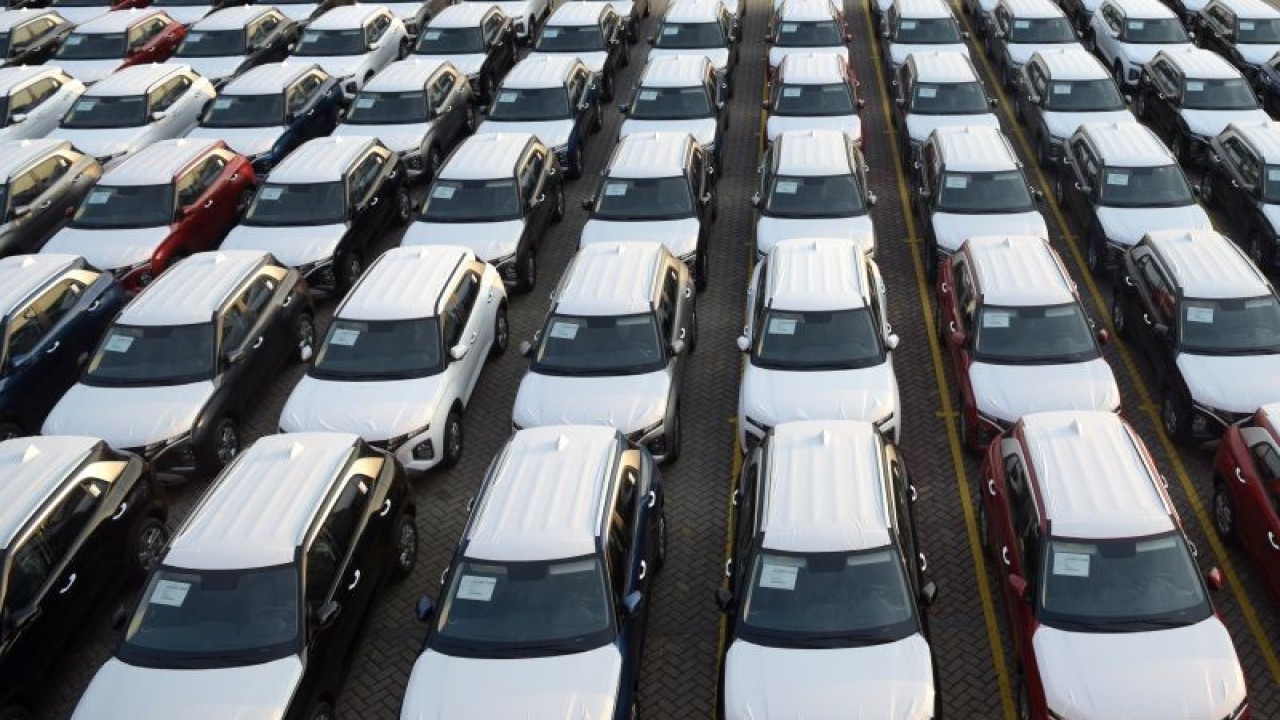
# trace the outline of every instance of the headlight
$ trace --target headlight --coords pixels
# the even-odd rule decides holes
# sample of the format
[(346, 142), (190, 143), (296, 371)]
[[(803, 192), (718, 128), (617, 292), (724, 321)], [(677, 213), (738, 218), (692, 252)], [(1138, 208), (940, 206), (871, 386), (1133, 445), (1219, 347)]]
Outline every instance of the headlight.
[(397, 451), (403, 444), (411, 438), (418, 436), (426, 432), (431, 428), (429, 423), (421, 427), (393, 437), (386, 441), (386, 445), (387, 449), (393, 452)]
[(679, 260), (691, 268), (694, 266), (697, 258), (697, 249), (689, 253), (679, 256)]
[(567, 159), (568, 153), (568, 143), (556, 146), (552, 149), (559, 161), (563, 162)]

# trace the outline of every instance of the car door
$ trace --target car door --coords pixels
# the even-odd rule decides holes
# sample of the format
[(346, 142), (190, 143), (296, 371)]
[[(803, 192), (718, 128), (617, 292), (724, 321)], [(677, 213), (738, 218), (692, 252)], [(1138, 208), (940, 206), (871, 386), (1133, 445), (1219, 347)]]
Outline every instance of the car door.
[[(741, 602), (747, 592), (747, 582), (750, 578), (754, 540), (757, 533), (757, 516), (761, 479), (761, 467), (763, 463), (763, 450), (757, 447), (749, 456), (740, 473), (737, 488), (732, 496), (735, 514), (733, 541), (730, 558), (724, 570), (732, 596)], [(736, 621), (736, 613), (729, 612), (730, 634)]]
[(1260, 211), (1258, 198), (1261, 186), (1262, 163), (1252, 148), (1244, 143), (1236, 135), (1229, 135), (1218, 145), (1222, 152), (1215, 155), (1217, 162), (1212, 164), (1209, 172), (1210, 198), (1220, 206), (1226, 219), (1231, 225), (1239, 241), (1247, 242), (1252, 231), (1261, 230), (1264, 238), (1270, 239), (1273, 233), (1270, 223)]
[(270, 332), (274, 314), (266, 311), (275, 289), (274, 279), (266, 275), (259, 275), (254, 278), (222, 312), (219, 321), (222, 379), (216, 401), (238, 408), (247, 406), (251, 400), (249, 396), (279, 365), (273, 361), (273, 354), (279, 355), (283, 350), (279, 345), (290, 343), (277, 333)]
[(483, 368), (488, 349), (493, 341), (492, 322), (483, 321), (484, 316), (492, 317), (493, 310), (488, 310), (497, 300), (493, 293), (487, 291), (484, 298), (480, 297), (481, 291), (480, 276), (474, 268), (468, 268), (462, 274), (445, 303), (442, 313), (444, 346), (448, 354), (457, 345), (465, 345), (466, 351), (461, 359), (449, 358), (450, 370), (453, 375), (451, 393), (465, 401), (470, 395)]
[(391, 25), (391, 17), (386, 14), (378, 14), (370, 20), (365, 27), (366, 33), (366, 46), (372, 53), (372, 68), (375, 72), (396, 59), (399, 49), (398, 45), (393, 42), (388, 31)]
[(1145, 105), (1138, 117), (1145, 119), (1159, 137), (1168, 139), (1176, 136), (1180, 131), (1180, 117), (1179, 112), (1183, 87), (1182, 74), (1166, 59), (1159, 59), (1151, 63), (1147, 79), (1147, 86), (1141, 90)]
[(517, 182), (525, 208), (525, 228), (521, 241), (522, 247), (540, 244), (553, 220), (555, 200), (552, 192), (561, 192), (559, 188), (552, 188), (555, 161), (548, 163), (548, 154), (543, 146), (536, 146), (526, 154), (517, 169)]
[(1249, 425), (1240, 428), (1240, 445), (1248, 457), (1237, 456), (1238, 465), (1234, 476), (1228, 475), (1222, 481), (1232, 485), (1230, 495), (1235, 516), (1235, 535), (1253, 561), (1254, 566), (1268, 589), (1275, 597), (1280, 598), (1280, 518), (1277, 512), (1280, 495), (1280, 452), (1267, 428)]
[(641, 486), (641, 452), (630, 450), (623, 454), (609, 525), (609, 552), (612, 578), (615, 582), (616, 604), (622, 611), (618, 613), (624, 654), (624, 679), (630, 677), (634, 686), (642, 654), (647, 616), (647, 603), (641, 605), (638, 613), (631, 615), (625, 612), (625, 602), (634, 592), (646, 597), (658, 568), (650, 554), (641, 508), (647, 501)]
[(596, 94), (595, 86), (591, 83), (589, 74), (585, 67), (577, 67), (572, 71), (569, 82), (569, 96), (574, 99), (576, 111), (573, 134), (576, 138), (576, 143), (584, 143), (590, 132), (591, 123), (594, 117)]
[(424, 88), (428, 103), (428, 117), (433, 120), (431, 130), (423, 139), (422, 149), (424, 153), (433, 145), (439, 148), (442, 156), (447, 154), (452, 145), (460, 137), (462, 124), (460, 114), (467, 109), (460, 104), (455, 103), (452, 92), (455, 80), (451, 73), (442, 68), (435, 73), (427, 82)]
[(64, 391), (74, 383), (79, 374), (82, 351), (76, 352), (76, 346), (83, 340), (67, 332), (69, 322), (73, 319), (73, 311), (85, 291), (86, 285), (77, 278), (67, 276), (51, 284), (25, 304), (14, 310), (5, 329), (5, 358), (8, 374), (20, 377), (20, 381), (12, 383), (11, 405), (24, 411), (24, 430), (35, 431)]
[(1030, 604), (1016, 593), (1010, 579), (1018, 576), (1030, 583), (1034, 581), (1034, 564), (1038, 564), (1038, 518), (1034, 505), (1028, 471), (1015, 441), (1004, 440), (999, 451), (993, 449), (988, 457), (999, 461), (999, 470), (984, 480), (990, 510), (987, 514), (995, 532), (990, 535), (991, 548), (1009, 621), (1009, 628), (1015, 652), (1025, 666), (1034, 664), (1034, 650), (1030, 647), (1028, 631), (1034, 622)]

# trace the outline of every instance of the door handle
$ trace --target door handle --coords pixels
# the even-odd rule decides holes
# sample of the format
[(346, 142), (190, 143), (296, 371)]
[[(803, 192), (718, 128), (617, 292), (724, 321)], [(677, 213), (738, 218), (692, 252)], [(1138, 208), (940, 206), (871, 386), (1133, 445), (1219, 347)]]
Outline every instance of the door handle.
[(644, 580), (646, 576), (647, 572), (647, 564), (644, 560), (640, 560), (640, 570), (638, 578), (640, 580)]
[(1132, 279), (1129, 275), (1125, 275), (1123, 279), (1124, 283), (1127, 287), (1135, 287)]
[(204, 203), (202, 207), (206, 209), (207, 209), (213, 206), (214, 202), (211, 198)]
[(997, 495), (996, 486), (993, 478), (989, 478), (987, 482), (987, 490), (989, 494), (993, 497)]
[(1007, 546), (1002, 546), (1002, 551), (1001, 549), (1003, 563), (1007, 566), (1011, 566), (1011, 561), (1009, 555), (1009, 550)]
[(1244, 476), (1240, 467), (1237, 466), (1235, 469), (1235, 475), (1239, 483), (1246, 484), (1247, 480)]
[(1149, 316), (1149, 314), (1145, 313), (1143, 313), (1143, 321), (1148, 325), (1152, 325), (1153, 323)]
[(943, 294), (949, 293), (949, 287), (948, 283), (944, 282), (939, 285), (939, 291)]
[(237, 171), (230, 177), (230, 180), (234, 181), (239, 179), (240, 175)]
[(490, 303), (494, 300), (495, 295), (492, 289), (490, 289), (486, 297), (486, 303)]
[(371, 200), (370, 204), (370, 208), (378, 205), (380, 198), (381, 197), (376, 196)]
[(1269, 531), (1267, 535), (1269, 542), (1272, 548), (1276, 550), (1280, 550), (1280, 543), (1278, 545), (1273, 532)]
[(128, 502), (123, 502), (117, 509), (115, 513), (111, 516), (110, 520), (114, 521), (119, 519), (124, 515), (126, 511), (128, 506)]
[(954, 321), (949, 321), (948, 326), (949, 332), (954, 333), (956, 332), (956, 328), (955, 323)]
[(76, 573), (72, 573), (68, 576), (66, 584), (57, 591), (60, 595), (65, 593), (69, 591), (74, 584), (77, 577)]
[(252, 349), (257, 349), (263, 344), (264, 340), (264, 336), (259, 336), (255, 341), (253, 345), (252, 344)]
[(360, 570), (356, 569), (353, 574), (353, 578), (350, 584), (347, 586), (347, 590), (350, 591), (354, 590), (358, 584), (361, 576)]
[(100, 307), (101, 303), (101, 299), (95, 299), (90, 305), (87, 309), (87, 312), (92, 312), (96, 310)]
[(654, 491), (650, 490), (647, 495), (647, 508), (653, 508), (656, 503), (656, 495)]
[(381, 517), (385, 517), (389, 512), (391, 508), (391, 501), (388, 499), (386, 499), (382, 508), (378, 515)]
[(48, 199), (43, 202), (40, 205), (41, 208), (49, 208), (53, 201)]
[(920, 571), (923, 572), (927, 571), (928, 565), (926, 556), (922, 553), (918, 553), (918, 555), (920, 566)]
[(282, 308), (287, 308), (292, 303), (293, 297), (291, 294), (284, 299), (282, 303)]
[(726, 560), (724, 568), (724, 573), (725, 577), (731, 577), (733, 560), (730, 558)]
[(46, 354), (52, 354), (58, 349), (60, 345), (60, 341), (55, 341), (45, 350)]
[(478, 336), (478, 333), (475, 331), (473, 331), (470, 336), (469, 341), (470, 343), (474, 343)]

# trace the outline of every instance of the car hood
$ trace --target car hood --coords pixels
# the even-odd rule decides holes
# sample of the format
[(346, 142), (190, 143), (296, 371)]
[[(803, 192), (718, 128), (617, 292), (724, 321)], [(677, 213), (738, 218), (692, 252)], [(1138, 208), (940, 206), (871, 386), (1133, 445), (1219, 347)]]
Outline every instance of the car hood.
[(959, 127), (974, 125), (978, 126), (999, 127), (999, 121), (994, 113), (985, 113), (962, 115), (932, 115), (910, 114), (906, 115), (906, 125), (910, 139), (919, 143), (923, 143), (935, 128)]
[(1180, 52), (1192, 47), (1191, 43), (1147, 44), (1116, 43), (1119, 51), (1131, 64), (1144, 64), (1150, 61), (1160, 50), (1168, 50), (1174, 52)]
[(934, 233), (939, 247), (949, 252), (954, 252), (970, 237), (992, 235), (1030, 235), (1048, 239), (1047, 228), (1043, 217), (1037, 210), (1019, 213), (973, 214), (956, 214), (941, 212), (935, 213), (932, 218)]
[(77, 149), (97, 158), (104, 158), (133, 150), (148, 128), (147, 124), (129, 127), (115, 128), (69, 129), (59, 127), (51, 135), (69, 141)]
[[(531, 2), (524, 0), (508, 0), (495, 3), (503, 13), (514, 20), (522, 18), (527, 18), (531, 13)], [(530, 27), (530, 32), (534, 29)]]
[(728, 66), (729, 50), (725, 48), (677, 49), (652, 47), (647, 55), (649, 60), (659, 57), (682, 55), (700, 55), (707, 58), (722, 77)]
[(129, 665), (113, 658), (107, 661), (97, 673), (80, 701), (73, 716), (77, 720), (127, 716), (132, 720), (165, 720), (179, 716), (186, 720), (280, 720), (301, 679), (303, 668), (298, 656), (290, 656), (273, 662), (236, 667), (192, 670), (148, 668)]
[[(331, 432), (354, 433), (370, 441), (385, 440), (425, 426), (434, 418), (437, 403), (445, 384), (443, 373), (431, 376), (406, 380), (344, 382), (304, 377), (291, 393), (281, 413), (279, 428), (285, 432)], [(352, 407), (360, 407), (360, 413), (351, 413)]]
[(1006, 51), (1009, 57), (1016, 65), (1020, 66), (1026, 63), (1036, 51), (1044, 49), (1051, 49), (1057, 47), (1067, 47), (1072, 44), (1040, 44), (1018, 43), (1005, 43)]
[(896, 68), (905, 62), (906, 57), (912, 53), (947, 52), (958, 52), (968, 57), (968, 48), (964, 43), (952, 44), (917, 44), (891, 43), (889, 47), (893, 67)]
[(1212, 226), (1208, 214), (1197, 204), (1176, 207), (1138, 208), (1096, 207), (1095, 213), (1106, 237), (1113, 242), (1127, 247), (1137, 244), (1147, 232), (1178, 229), (1211, 230)]
[(408, 227), (401, 240), (401, 246), (426, 245), (460, 245), (470, 248), (477, 257), (489, 262), (505, 258), (514, 254), (524, 231), (525, 221), (519, 219), (499, 222), (455, 223), (441, 223), (416, 221)]
[(969, 367), (969, 378), (981, 412), (1012, 423), (1024, 415), (1035, 412), (1078, 410), (1113, 411), (1120, 405), (1120, 394), (1111, 368), (1103, 358), (1086, 362), (1036, 365), (1007, 365), (976, 362)]
[(606, 242), (637, 241), (662, 242), (676, 257), (683, 257), (694, 253), (697, 248), (700, 225), (698, 218), (686, 218), (678, 220), (625, 222), (589, 219), (581, 231), (580, 246)]
[(86, 84), (96, 83), (122, 67), (124, 59), (117, 58), (90, 60), (59, 60), (55, 58), (50, 62), (54, 62), (69, 75)]
[(535, 50), (529, 54), (534, 57), (540, 56), (547, 57), (564, 56), (566, 57), (571, 55), (581, 60), (588, 68), (592, 73), (601, 73), (603, 69), (609, 53), (602, 51), (577, 52), (573, 53), (565, 52), (555, 52), (537, 51)]
[(528, 133), (536, 135), (541, 141), (553, 149), (567, 145), (574, 126), (573, 119), (562, 119), (557, 120), (522, 122), (508, 122), (487, 120), (481, 123), (475, 134), (506, 133)]
[(464, 54), (426, 55), (410, 55), (409, 59), (422, 61), (423, 63), (436, 62), (450, 62), (461, 72), (465, 75), (470, 75), (479, 73), (487, 56), (482, 53), (468, 53)]
[(856, 140), (862, 137), (861, 119), (857, 114), (830, 116), (778, 116), (770, 113), (766, 125), (767, 138), (771, 143), (781, 133), (789, 131), (828, 130), (842, 132), (847, 136)]
[(345, 56), (333, 56), (297, 57), (297, 62), (315, 63), (332, 76), (339, 79), (344, 79), (354, 76), (360, 69), (360, 65), (364, 55)]
[(848, 218), (813, 218), (807, 219), (770, 217), (761, 215), (758, 219), (756, 231), (756, 249), (758, 254), (767, 254), (777, 243), (788, 239), (821, 238), (841, 238), (853, 240), (864, 252), (870, 254), (874, 253), (876, 240), (874, 226), (869, 215), (865, 215)]
[(211, 138), (224, 140), (234, 151), (252, 158), (269, 152), (279, 140), (285, 129), (282, 125), (273, 127), (225, 128), (214, 128), (198, 127), (192, 130), (187, 137), (198, 138)]
[(619, 135), (619, 139), (631, 134), (641, 133), (662, 132), (687, 133), (691, 135), (701, 144), (705, 146), (713, 145), (716, 139), (717, 120), (713, 117), (687, 120), (657, 120), (625, 119), (622, 124)]
[(213, 381), (206, 380), (188, 384), (155, 386), (99, 387), (77, 383), (59, 401), (43, 424), (42, 433), (56, 435), (87, 435), (101, 438), (117, 449), (136, 448), (184, 434), (193, 428), (198, 415), (215, 390)]
[(1124, 110), (1095, 112), (1063, 112), (1047, 111), (1043, 113), (1044, 122), (1053, 138), (1063, 141), (1070, 136), (1084, 123), (1113, 123), (1136, 122), (1136, 119), (1128, 109)]
[(84, 229), (72, 227), (65, 227), (54, 235), (43, 248), (44, 252), (67, 253), (84, 257), (88, 263), (98, 270), (108, 271), (130, 267), (149, 260), (170, 233), (170, 226), (116, 229)]
[(316, 9), (316, 4), (312, 3), (294, 3), (292, 4), (283, 4), (276, 6), (286, 17), (295, 22), (305, 25), (310, 21), (310, 16)]
[(210, 13), (213, 9), (211, 5), (200, 5), (188, 6), (170, 5), (163, 8), (173, 19), (185, 25), (191, 25), (205, 16)]
[(665, 418), (671, 381), (667, 372), (660, 370), (651, 373), (619, 376), (571, 377), (547, 375), (528, 372), (521, 381), (513, 409), (513, 422), (522, 427), (562, 424), (592, 424), (613, 426), (625, 434), (654, 425)]
[(286, 265), (297, 267), (332, 258), (339, 242), (349, 229), (346, 223), (314, 226), (255, 226), (239, 225), (234, 228), (222, 243), (221, 249), (227, 250), (246, 249), (270, 252), (278, 260)]
[(1258, 407), (1280, 396), (1280, 354), (1233, 356), (1222, 356), (1182, 353), (1177, 356), (1176, 364), (1194, 400), (1212, 407), (1236, 413), (1252, 414)]
[(423, 122), (421, 123), (385, 125), (355, 125), (343, 123), (337, 126), (332, 134), (336, 136), (375, 136), (379, 139), (390, 149), (399, 153), (420, 150), (425, 136), (430, 130), (433, 122)]
[(212, 81), (216, 81), (233, 76), (246, 60), (245, 56), (224, 56), (222, 57), (205, 57), (175, 58), (175, 61), (185, 63), (202, 76)]
[(848, 48), (843, 46), (821, 47), (782, 47), (775, 45), (770, 45), (768, 53), (768, 60), (770, 68), (777, 68), (785, 57), (792, 54), (832, 54), (837, 55), (847, 62), (849, 57)]
[(409, 21), (415, 19), (419, 11), (423, 9), (422, 3), (414, 2), (394, 2), (392, 3), (381, 3), (390, 9), (395, 15), (403, 21)]
[(770, 426), (790, 421), (831, 419), (877, 421), (896, 411), (899, 387), (890, 361), (872, 367), (846, 370), (820, 371), (797, 371), (766, 369), (749, 364), (744, 375), (741, 392), (741, 410), (743, 414)]
[(929, 646), (921, 635), (914, 635), (895, 642), (864, 647), (833, 649), (800, 649), (765, 647), (738, 640), (730, 646), (725, 659), (725, 713), (728, 720), (790, 720), (831, 716), (836, 708), (844, 708), (849, 718), (875, 718), (879, 720), (922, 720), (933, 717), (935, 692)]
[(1227, 717), (1246, 696), (1245, 682), (1232, 641), (1222, 623), (1215, 616), (1188, 627), (1144, 632), (1095, 633), (1067, 632), (1042, 626), (1033, 635), (1033, 644), (1049, 706), (1068, 717), (1123, 718), (1130, 720), (1165, 720)]
[(1268, 60), (1278, 52), (1280, 52), (1280, 44), (1242, 44), (1238, 43), (1234, 46), (1243, 60), (1252, 65), (1260, 65)]
[[(75, 26), (82, 25), (92, 19), (104, 14), (110, 10), (105, 6), (75, 7), (62, 6), (53, 6), (61, 16), (68, 20)], [(55, 58), (52, 62), (57, 62)]]
[(1180, 113), (1190, 132), (1204, 138), (1216, 137), (1231, 123), (1246, 123), (1269, 122), (1270, 118), (1267, 112), (1259, 108), (1254, 110), (1198, 110), (1184, 109)]

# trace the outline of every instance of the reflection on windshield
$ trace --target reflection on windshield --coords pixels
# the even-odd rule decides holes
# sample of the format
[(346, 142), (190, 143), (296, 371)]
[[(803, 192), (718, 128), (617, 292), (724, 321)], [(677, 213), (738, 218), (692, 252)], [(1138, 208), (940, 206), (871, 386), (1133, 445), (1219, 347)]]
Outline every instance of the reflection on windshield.
[(333, 56), (358, 55), (366, 52), (363, 27), (353, 29), (329, 30), (307, 30), (302, 33), (293, 54), (297, 56)]
[(1231, 79), (1223, 79), (1185, 80), (1183, 106), (1187, 109), (1212, 110), (1233, 110), (1256, 109), (1259, 103), (1248, 82), (1241, 77)]
[(779, 176), (774, 177), (765, 199), (762, 210), (765, 216), (783, 218), (809, 218), (852, 217), (866, 214), (866, 208), (863, 195), (854, 175), (820, 176)]
[(1244, 355), (1280, 353), (1280, 304), (1274, 296), (1268, 295), (1254, 298), (1185, 299), (1181, 306), (1181, 337), (1180, 348), (1183, 352), (1222, 355)]
[(1184, 29), (1179, 20), (1173, 17), (1154, 19), (1132, 19), (1126, 21), (1124, 33), (1124, 42), (1136, 44), (1178, 44), (1188, 42), (1188, 38)]
[(624, 316), (572, 316), (554, 315), (547, 322), (533, 362), (533, 369), (541, 373), (563, 375), (612, 375), (635, 374), (655, 371), (664, 367), (666, 358), (654, 317), (649, 313)]
[(774, 45), (781, 47), (832, 47), (844, 45), (843, 33), (835, 19), (826, 21), (784, 21), (779, 24)]
[(712, 117), (714, 113), (707, 91), (701, 86), (678, 88), (655, 88), (645, 87), (639, 90), (629, 114), (631, 118), (643, 120), (673, 120), (696, 119)]
[(279, 184), (266, 183), (259, 189), (246, 213), (245, 223), (252, 225), (320, 225), (344, 222), (347, 218), (346, 195), (343, 182)]
[(279, 93), (252, 95), (219, 95), (210, 105), (200, 122), (203, 127), (221, 128), (264, 127), (282, 126), (284, 122), (284, 108), (283, 95)]
[(599, 27), (594, 25), (587, 26), (548, 26), (543, 29), (536, 42), (535, 50), (543, 52), (594, 52), (604, 50), (606, 46), (604, 37)]
[(1047, 364), (1084, 362), (1100, 357), (1092, 330), (1081, 308), (1074, 303), (1054, 306), (1031, 306), (1009, 307), (985, 305), (980, 313), (974, 346), (975, 359), (986, 363)]
[(478, 27), (465, 27), (461, 28), (427, 28), (418, 40), (414, 49), (414, 54), (431, 55), (439, 55), (477, 53), (481, 53), (485, 51), (482, 34)]
[(389, 380), (419, 378), (440, 372), (442, 368), (441, 330), (436, 318), (369, 321), (335, 318), (318, 353), (310, 375), (317, 378), (348, 380)]
[(1101, 182), (1098, 190), (1099, 204), (1106, 206), (1123, 207), (1171, 207), (1189, 205), (1196, 201), (1185, 176), (1177, 165), (1126, 168), (1120, 167), (1107, 167), (1103, 169)]
[(517, 219), (521, 218), (521, 204), (514, 179), (487, 180), (459, 180), (437, 179), (433, 184), (424, 205), (421, 220), (431, 222), (488, 222)]
[(1239, 19), (1235, 42), (1239, 44), (1280, 44), (1280, 19), (1258, 19), (1249, 20)]
[(854, 101), (850, 87), (845, 82), (819, 85), (795, 84), (786, 84), (782, 86), (775, 102), (774, 114), (780, 116), (837, 116), (850, 115), (855, 112)]
[(1068, 18), (1060, 16), (1044, 18), (1020, 18), (1013, 21), (1010, 28), (1008, 38), (1010, 43), (1027, 44), (1050, 44), (1073, 43), (1079, 41), (1075, 31)]
[(946, 212), (961, 213), (997, 213), (1026, 212), (1033, 209), (1033, 202), (1029, 190), (1021, 173), (1016, 171), (1007, 171), (972, 173), (946, 172), (942, 174), (939, 191), (938, 209)]
[(1046, 109), (1054, 111), (1075, 112), (1095, 112), (1124, 110), (1126, 105), (1113, 80), (1105, 79), (1070, 81), (1052, 81), (1048, 96), (1042, 99)]
[(654, 41), (654, 47), (670, 49), (701, 49), (722, 48), (727, 46), (726, 38), (721, 25), (717, 22), (705, 23), (664, 23)]
[(357, 125), (401, 124), (426, 122), (429, 118), (427, 97), (425, 91), (385, 92), (377, 92), (363, 91), (355, 98), (345, 123)]
[(892, 42), (907, 44), (946, 44), (963, 43), (963, 38), (955, 21), (951, 18), (908, 18), (899, 20)]
[(990, 106), (981, 84), (977, 82), (941, 83), (918, 83), (915, 87), (909, 111), (914, 114), (933, 115), (981, 114), (990, 112)]
[(592, 217), (599, 219), (623, 221), (668, 220), (692, 217), (694, 213), (694, 198), (688, 181), (682, 176), (676, 177), (636, 179), (608, 178), (603, 184), (602, 191)]
[(71, 129), (133, 127), (146, 124), (146, 104), (144, 96), (114, 96), (88, 97), (82, 96), (75, 103), (61, 121), (61, 127)]
[(188, 33), (176, 52), (176, 57), (225, 57), (240, 56), (244, 54), (246, 49), (245, 33), (243, 29), (232, 29), (228, 30), (204, 31), (193, 31)]
[(571, 117), (567, 91), (562, 87), (547, 88), (500, 89), (488, 115), (489, 121), (543, 121), (567, 119)]
[(77, 209), (71, 223), (74, 227), (99, 229), (149, 227), (167, 225), (173, 220), (174, 205), (172, 184), (158, 185), (98, 185), (91, 190)]
[(214, 366), (214, 329), (211, 322), (188, 325), (166, 326), (113, 326), (99, 345), (85, 375), (85, 383), (92, 385), (162, 385), (195, 382), (212, 377)]
[(853, 309), (826, 311), (791, 311), (772, 309), (766, 311), (759, 327), (754, 328), (755, 342), (750, 362), (759, 367), (792, 370), (831, 370), (865, 368), (881, 364), (884, 360), (884, 353), (874, 317), (867, 307)]
[(63, 44), (55, 54), (56, 59), (71, 60), (123, 59), (127, 53), (125, 37), (124, 33), (73, 33), (68, 35)]

